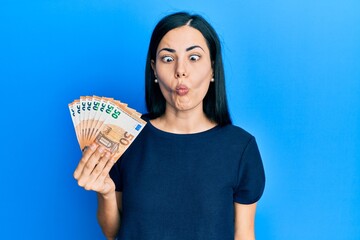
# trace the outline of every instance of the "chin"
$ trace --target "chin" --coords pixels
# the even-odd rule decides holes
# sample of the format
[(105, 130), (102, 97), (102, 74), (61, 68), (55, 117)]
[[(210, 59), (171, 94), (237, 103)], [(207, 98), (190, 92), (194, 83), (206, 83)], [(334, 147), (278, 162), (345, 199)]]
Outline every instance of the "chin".
[(189, 110), (192, 108), (185, 106), (176, 106), (176, 110), (180, 111), (184, 111)]

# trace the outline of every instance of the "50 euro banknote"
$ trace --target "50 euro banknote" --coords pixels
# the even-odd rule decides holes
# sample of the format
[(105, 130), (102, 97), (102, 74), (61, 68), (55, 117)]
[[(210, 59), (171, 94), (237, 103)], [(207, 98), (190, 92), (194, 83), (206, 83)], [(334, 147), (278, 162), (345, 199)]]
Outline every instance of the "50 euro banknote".
[(145, 126), (146, 122), (141, 117), (141, 113), (127, 106), (128, 105), (112, 98), (94, 96), (82, 96), (68, 105), (78, 142), (81, 150), (82, 150), (87, 146), (94, 142), (105, 147), (106, 150), (110, 152), (113, 159), (117, 160), (127, 149)]

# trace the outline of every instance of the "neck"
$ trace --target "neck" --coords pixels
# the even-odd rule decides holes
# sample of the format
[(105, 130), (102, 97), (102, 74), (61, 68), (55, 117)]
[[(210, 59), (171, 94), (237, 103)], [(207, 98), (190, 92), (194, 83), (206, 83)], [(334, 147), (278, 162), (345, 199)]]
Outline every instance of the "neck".
[(187, 112), (189, 111), (166, 111), (164, 115), (158, 118), (151, 121), (153, 125), (161, 130), (168, 132), (182, 134), (196, 133), (205, 131), (210, 129), (216, 126), (217, 124), (209, 120), (205, 115), (203, 111), (195, 113), (193, 111)]

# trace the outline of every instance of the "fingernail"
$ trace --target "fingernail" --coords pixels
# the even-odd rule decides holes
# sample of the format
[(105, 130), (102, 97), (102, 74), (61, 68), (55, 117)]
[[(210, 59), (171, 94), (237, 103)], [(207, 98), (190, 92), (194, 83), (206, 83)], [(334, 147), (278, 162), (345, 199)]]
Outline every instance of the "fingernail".
[(98, 150), (101, 154), (104, 150), (104, 147), (102, 146), (100, 146)]
[(110, 153), (108, 152), (106, 152), (105, 157), (108, 158), (110, 157)]
[(95, 144), (97, 143), (93, 143), (88, 147), (92, 148), (90, 149), (94, 151), (95, 150), (96, 150), (97, 145)]

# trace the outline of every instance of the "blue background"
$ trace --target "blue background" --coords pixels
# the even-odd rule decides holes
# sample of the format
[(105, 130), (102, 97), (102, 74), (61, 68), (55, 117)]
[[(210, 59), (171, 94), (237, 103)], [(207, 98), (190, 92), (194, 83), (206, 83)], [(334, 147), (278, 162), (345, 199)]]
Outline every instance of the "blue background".
[(141, 112), (145, 112), (143, 78), (145, 59), (151, 31), (161, 17), (178, 10), (187, 10), (202, 14), (216, 29), (222, 41), (230, 109), (234, 123), (244, 128), (256, 136), (262, 154), (267, 175), (266, 190), (258, 206), (256, 222), (257, 239), (295, 240), (314, 239), (360, 239), (360, 163), (360, 1), (348, 0), (201, 1), (164, 1), (62, 0), (44, 1), (2, 0), (0, 6), (0, 38), (1, 156), (0, 184), (1, 189), (0, 220), (0, 239), (103, 239), (96, 221), (96, 195), (78, 187), (72, 175), (81, 155), (68, 111), (67, 104), (80, 96), (93, 94), (120, 99)]

